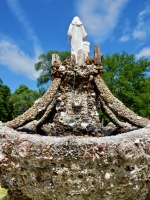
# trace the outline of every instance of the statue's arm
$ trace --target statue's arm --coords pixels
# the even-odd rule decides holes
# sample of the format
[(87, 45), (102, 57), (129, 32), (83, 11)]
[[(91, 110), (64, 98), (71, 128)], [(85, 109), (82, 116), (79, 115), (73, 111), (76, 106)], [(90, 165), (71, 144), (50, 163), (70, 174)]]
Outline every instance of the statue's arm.
[(83, 41), (86, 41), (87, 35), (87, 34), (83, 26), (83, 24), (81, 29), (82, 31), (82, 35)]
[(72, 35), (72, 24), (70, 24), (68, 31), (68, 43), (70, 43)]
[(71, 36), (69, 35), (68, 35), (68, 42), (69, 44), (71, 40)]

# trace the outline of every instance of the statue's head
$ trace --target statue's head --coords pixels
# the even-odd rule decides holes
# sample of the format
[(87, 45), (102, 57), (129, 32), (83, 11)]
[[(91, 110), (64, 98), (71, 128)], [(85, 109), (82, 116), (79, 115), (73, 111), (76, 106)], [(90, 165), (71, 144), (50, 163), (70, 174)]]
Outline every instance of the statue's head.
[(75, 25), (82, 25), (82, 23), (79, 18), (78, 16), (75, 16), (72, 21), (72, 24)]

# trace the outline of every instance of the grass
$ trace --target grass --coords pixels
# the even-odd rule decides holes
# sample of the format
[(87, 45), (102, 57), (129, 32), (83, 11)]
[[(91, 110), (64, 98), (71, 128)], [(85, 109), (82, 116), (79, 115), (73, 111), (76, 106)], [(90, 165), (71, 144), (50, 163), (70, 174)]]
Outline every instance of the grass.
[(0, 200), (7, 200), (7, 190), (3, 188), (0, 187)]

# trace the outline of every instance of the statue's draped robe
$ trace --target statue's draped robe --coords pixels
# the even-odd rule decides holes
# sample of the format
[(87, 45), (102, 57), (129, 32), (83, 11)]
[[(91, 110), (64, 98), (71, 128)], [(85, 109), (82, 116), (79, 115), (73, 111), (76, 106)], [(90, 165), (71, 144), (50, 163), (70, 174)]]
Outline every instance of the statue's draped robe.
[(77, 59), (78, 51), (78, 50), (83, 49), (82, 42), (83, 44), (83, 40), (87, 35), (87, 34), (82, 24), (83, 23), (78, 24), (74, 24), (72, 22), (69, 27), (68, 34), (68, 36), (72, 38), (71, 41), (71, 54), (74, 54)]

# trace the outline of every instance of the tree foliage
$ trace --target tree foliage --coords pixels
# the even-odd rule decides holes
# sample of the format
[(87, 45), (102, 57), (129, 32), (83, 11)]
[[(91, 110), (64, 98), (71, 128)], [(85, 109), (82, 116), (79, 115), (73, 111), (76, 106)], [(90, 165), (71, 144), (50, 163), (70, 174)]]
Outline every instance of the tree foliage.
[(11, 96), (11, 102), (13, 106), (13, 112), (12, 114), (13, 118), (14, 118), (22, 114), (23, 113), (33, 105), (34, 101), (40, 97), (40, 95), (37, 91), (31, 90), (25, 85), (24, 86), (23, 84), (19, 86), (19, 88), (15, 90), (15, 91)]
[(124, 51), (121, 54), (117, 53), (113, 54), (112, 56), (108, 55), (103, 59), (104, 73), (102, 77), (113, 94), (120, 100), (128, 107), (136, 113), (144, 117), (150, 118), (150, 77), (148, 76), (148, 72), (150, 72), (150, 62), (149, 60), (144, 58), (136, 59), (135, 55), (132, 54), (130, 55)]
[(11, 92), (8, 86), (4, 85), (3, 86), (3, 82), (0, 78), (0, 121), (4, 122), (8, 121), (12, 119), (12, 104), (10, 100), (11, 94)]
[(65, 51), (61, 52), (60, 52), (56, 50), (52, 51), (50, 51), (45, 54), (41, 54), (39, 57), (39, 63), (38, 61), (35, 65), (35, 69), (36, 71), (40, 71), (41, 72), (39, 78), (37, 80), (37, 85), (40, 89), (42, 92), (40, 93), (42, 93), (49, 87), (51, 79), (51, 74), (52, 58), (52, 54), (58, 54), (60, 56), (60, 60), (63, 61), (68, 57), (72, 56), (71, 55), (70, 52)]

